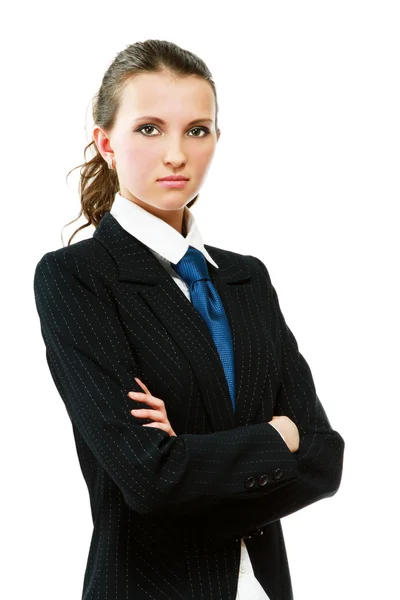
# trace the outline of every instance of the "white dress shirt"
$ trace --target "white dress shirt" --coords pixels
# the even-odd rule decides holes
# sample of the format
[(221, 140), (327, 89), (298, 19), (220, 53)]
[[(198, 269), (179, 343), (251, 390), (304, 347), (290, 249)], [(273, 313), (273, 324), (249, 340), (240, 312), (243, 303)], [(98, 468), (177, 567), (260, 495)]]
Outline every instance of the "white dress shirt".
[[(169, 263), (176, 264), (184, 256), (190, 245), (202, 252), (206, 259), (218, 269), (218, 266), (204, 247), (202, 239), (193, 214), (186, 206), (184, 210), (187, 234), (184, 238), (178, 231), (161, 219), (150, 213), (140, 206), (122, 196), (117, 192), (110, 212), (113, 216), (125, 230), (146, 245), (165, 268), (185, 295), (191, 302), (189, 288)], [(255, 576), (245, 542), (241, 538), (241, 555), (237, 595), (235, 600), (270, 600)]]

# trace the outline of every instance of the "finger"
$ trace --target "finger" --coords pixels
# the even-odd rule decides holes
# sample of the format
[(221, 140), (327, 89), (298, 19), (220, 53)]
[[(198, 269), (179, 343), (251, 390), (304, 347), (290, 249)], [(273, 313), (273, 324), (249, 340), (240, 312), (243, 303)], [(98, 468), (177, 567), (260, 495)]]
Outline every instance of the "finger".
[(134, 392), (132, 391), (128, 393), (129, 397), (134, 400), (147, 402), (149, 404), (157, 409), (162, 409), (164, 406), (164, 402), (160, 399), (145, 393), (139, 392)]
[(167, 432), (169, 432), (169, 426), (163, 423), (158, 423), (152, 423), (144, 424), (141, 426), (146, 427), (152, 427), (161, 429)]
[(146, 393), (142, 392), (138, 392), (130, 391), (127, 395), (131, 397), (130, 398), (138, 401), (147, 402), (150, 404), (152, 403), (152, 396)]
[(158, 428), (163, 430), (167, 432), (170, 436), (171, 437), (177, 437), (176, 433), (174, 432), (170, 426), (164, 426), (164, 424), (156, 423), (150, 423), (146, 424), (143, 424), (143, 426), (146, 426)]
[(130, 391), (127, 395), (136, 400), (143, 401), (144, 401), (151, 397), (147, 393), (141, 392)]
[(135, 377), (135, 379), (142, 388), (143, 390), (144, 388), (145, 392), (151, 395), (151, 394), (148, 388), (147, 387), (139, 378)]
[(153, 421), (161, 422), (165, 422), (165, 415), (162, 413), (158, 411), (145, 409), (134, 409), (130, 411), (132, 415), (139, 418), (149, 418), (155, 420)]

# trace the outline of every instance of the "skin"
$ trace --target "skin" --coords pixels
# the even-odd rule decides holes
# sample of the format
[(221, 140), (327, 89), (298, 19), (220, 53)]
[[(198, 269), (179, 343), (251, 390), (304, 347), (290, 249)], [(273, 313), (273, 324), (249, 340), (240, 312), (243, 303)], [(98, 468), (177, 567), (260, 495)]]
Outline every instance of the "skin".
[[(181, 77), (166, 71), (159, 73), (141, 73), (128, 82), (124, 88), (114, 127), (109, 132), (95, 124), (93, 131), (93, 138), (100, 153), (107, 163), (112, 157), (117, 173), (121, 195), (163, 220), (181, 234), (186, 205), (197, 195), (210, 167), (222, 131), (215, 129), (215, 98), (211, 87), (208, 82), (197, 76)], [(168, 432), (170, 436), (176, 436), (169, 421), (163, 400), (154, 397), (141, 379), (135, 378), (144, 392), (129, 392), (128, 396), (133, 400), (147, 404), (150, 408), (130, 411), (136, 418), (147, 418), (153, 421), (142, 426), (159, 428)], [(274, 416), (269, 423), (281, 432), (291, 452), (297, 451), (299, 444), (298, 427), (286, 416)], [(157, 183), (157, 179), (171, 175), (182, 175), (190, 179), (182, 189), (166, 188)], [(163, 119), (166, 124), (161, 124), (153, 119), (139, 118), (148, 115)], [(196, 124), (188, 125), (195, 119), (201, 119)]]

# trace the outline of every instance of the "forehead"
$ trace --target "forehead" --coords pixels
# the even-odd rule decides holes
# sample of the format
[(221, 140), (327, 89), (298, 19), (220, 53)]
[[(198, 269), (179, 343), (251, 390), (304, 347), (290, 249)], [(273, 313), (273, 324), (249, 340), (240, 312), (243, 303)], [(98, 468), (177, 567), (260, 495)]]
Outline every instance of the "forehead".
[(205, 80), (197, 76), (191, 76), (185, 77), (162, 73), (141, 73), (126, 83), (123, 92), (119, 111), (121, 118), (136, 119), (143, 115), (152, 114), (165, 120), (174, 119), (186, 121), (200, 117), (208, 117), (214, 120), (215, 102), (213, 91), (210, 84)]

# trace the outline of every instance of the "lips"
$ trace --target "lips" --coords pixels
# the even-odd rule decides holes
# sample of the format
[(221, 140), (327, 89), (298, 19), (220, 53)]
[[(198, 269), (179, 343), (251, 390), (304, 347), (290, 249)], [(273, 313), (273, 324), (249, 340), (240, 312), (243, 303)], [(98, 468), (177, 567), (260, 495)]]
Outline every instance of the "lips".
[(183, 176), (167, 176), (169, 177), (162, 178), (157, 181), (186, 181), (189, 179)]

